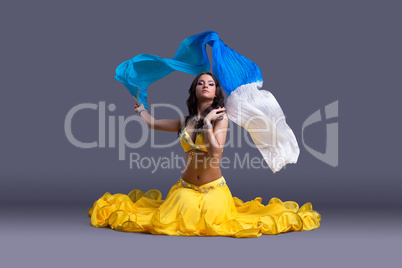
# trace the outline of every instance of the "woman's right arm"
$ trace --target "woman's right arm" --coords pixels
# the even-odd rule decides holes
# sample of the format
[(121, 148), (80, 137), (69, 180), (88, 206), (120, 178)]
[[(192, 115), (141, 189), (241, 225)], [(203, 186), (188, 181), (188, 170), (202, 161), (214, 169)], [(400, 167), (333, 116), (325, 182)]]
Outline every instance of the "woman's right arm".
[[(146, 123), (148, 127), (152, 129), (165, 131), (174, 132), (178, 132), (182, 125), (184, 118), (176, 119), (156, 119), (152, 116), (149, 114), (147, 110), (143, 110), (140, 114), (140, 116), (145, 123)], [(143, 108), (143, 104), (140, 103), (135, 105), (134, 110), (137, 112)]]

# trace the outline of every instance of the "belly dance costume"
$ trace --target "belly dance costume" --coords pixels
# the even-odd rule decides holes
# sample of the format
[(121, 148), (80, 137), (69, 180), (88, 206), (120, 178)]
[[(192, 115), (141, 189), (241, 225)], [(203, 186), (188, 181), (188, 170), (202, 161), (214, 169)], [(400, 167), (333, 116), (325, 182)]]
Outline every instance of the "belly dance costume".
[[(91, 218), (90, 225), (97, 227), (109, 227), (117, 231), (136, 232), (180, 236), (225, 236), (241, 238), (246, 237), (258, 237), (264, 234), (275, 234), (293, 231), (312, 230), (319, 227), (321, 218), (320, 214), (312, 209), (312, 203), (307, 203), (300, 207), (296, 202), (290, 201), (283, 202), (277, 198), (272, 198), (267, 205), (262, 204), (262, 198), (258, 197), (253, 200), (245, 202), (232, 195), (223, 176), (216, 180), (199, 186), (186, 182), (181, 178), (172, 186), (164, 201), (160, 190), (152, 189), (144, 193), (139, 189), (134, 189), (128, 194), (114, 194), (106, 193), (94, 203), (92, 208), (87, 211)], [(203, 134), (198, 135), (195, 144), (184, 129), (180, 137), (181, 144), (185, 151), (196, 150), (206, 151)]]

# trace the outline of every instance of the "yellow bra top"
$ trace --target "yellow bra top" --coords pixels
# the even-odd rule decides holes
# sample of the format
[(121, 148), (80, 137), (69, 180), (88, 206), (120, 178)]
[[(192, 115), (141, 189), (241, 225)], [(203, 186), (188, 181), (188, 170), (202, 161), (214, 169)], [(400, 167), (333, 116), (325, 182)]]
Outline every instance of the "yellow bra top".
[(206, 152), (208, 152), (206, 147), (205, 144), (204, 136), (204, 132), (200, 133), (202, 134), (197, 135), (195, 143), (192, 140), (190, 136), (187, 132), (186, 129), (188, 127), (185, 127), (180, 137), (180, 141), (183, 148), (185, 152), (187, 152), (191, 150), (196, 149)]

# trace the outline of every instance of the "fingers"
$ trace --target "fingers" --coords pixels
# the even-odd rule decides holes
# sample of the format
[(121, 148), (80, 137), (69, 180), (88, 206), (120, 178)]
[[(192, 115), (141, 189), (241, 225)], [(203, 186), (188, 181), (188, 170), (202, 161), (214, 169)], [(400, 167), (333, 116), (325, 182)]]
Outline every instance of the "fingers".
[(134, 110), (137, 112), (142, 106), (143, 108), (143, 104), (138, 102), (137, 102), (134, 107)]
[(224, 111), (227, 109), (224, 107), (219, 108), (215, 109), (217, 113), (220, 112)]
[(226, 109), (224, 108), (220, 108), (220, 110), (219, 108), (220, 112), (217, 112), (214, 118), (214, 120), (221, 119), (223, 119), (226, 114), (224, 110)]
[(227, 109), (224, 107), (220, 108), (216, 109), (216, 111), (217, 109), (216, 114), (221, 115), (225, 113), (224, 111)]

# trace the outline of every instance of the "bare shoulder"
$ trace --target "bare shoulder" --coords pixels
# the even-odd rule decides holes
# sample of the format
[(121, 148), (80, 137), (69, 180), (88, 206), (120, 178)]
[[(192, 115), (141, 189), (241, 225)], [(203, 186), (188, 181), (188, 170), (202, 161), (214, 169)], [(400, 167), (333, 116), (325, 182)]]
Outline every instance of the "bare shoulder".
[(185, 116), (178, 119), (179, 120), (180, 128), (181, 130), (184, 126), (186, 116), (185, 118)]
[(218, 143), (222, 146), (224, 146), (227, 134), (228, 126), (228, 118), (226, 114), (224, 114), (224, 116), (220, 119), (216, 119), (214, 123), (213, 130), (215, 136)]
[(227, 129), (228, 125), (228, 117), (226, 113), (225, 113), (223, 117), (220, 119), (218, 119), (214, 120), (213, 125), (214, 129)]

